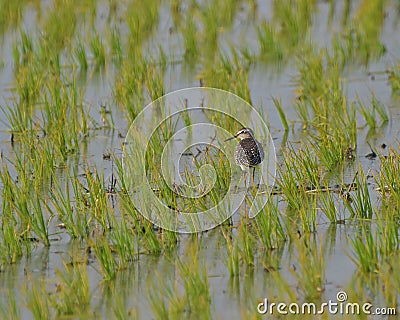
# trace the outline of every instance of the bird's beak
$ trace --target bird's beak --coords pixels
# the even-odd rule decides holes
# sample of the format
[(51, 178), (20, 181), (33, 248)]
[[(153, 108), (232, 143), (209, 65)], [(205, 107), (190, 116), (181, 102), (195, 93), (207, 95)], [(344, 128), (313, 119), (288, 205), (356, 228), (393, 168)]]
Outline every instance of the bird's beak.
[(235, 138), (237, 137), (235, 136), (233, 136), (225, 140), (223, 141), (226, 142)]

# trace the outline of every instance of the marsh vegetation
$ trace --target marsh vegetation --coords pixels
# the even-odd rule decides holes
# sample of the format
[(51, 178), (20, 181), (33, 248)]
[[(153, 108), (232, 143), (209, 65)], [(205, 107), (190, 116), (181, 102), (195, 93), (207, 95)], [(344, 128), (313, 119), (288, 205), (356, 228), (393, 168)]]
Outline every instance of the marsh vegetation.
[[(399, 243), (400, 191), (399, 111), (400, 105), (400, 47), (398, 39), (400, 3), (394, 0), (324, 1), (307, 0), (259, 1), (252, 0), (188, 1), (181, 0), (117, 1), (0, 1), (0, 108), (0, 203), (0, 314), (3, 319), (94, 318), (120, 319), (137, 318), (175, 319), (258, 318), (257, 305), (265, 296), (275, 302), (323, 302), (335, 299), (339, 289), (347, 292), (349, 301), (371, 301), (375, 307), (398, 307), (400, 284)], [(245, 206), (233, 216), (232, 221), (205, 233), (183, 235), (155, 227), (138, 213), (128, 193), (123, 176), (122, 153), (124, 138), (131, 123), (148, 103), (175, 89), (200, 85), (228, 90), (252, 104), (268, 123), (277, 151), (277, 176), (270, 200), (256, 219), (247, 219)], [(176, 130), (176, 122), (166, 122), (153, 137), (145, 158), (147, 172), (159, 192), (157, 196), (172, 207), (201, 205), (201, 201), (181, 203), (172, 189), (163, 187), (159, 172), (159, 157), (164, 142)], [(198, 159), (215, 165), (219, 177), (210, 197), (213, 202), (226, 190), (231, 172), (224, 164), (224, 158), (216, 152)], [(212, 114), (209, 120), (234, 132), (234, 125), (221, 116)], [(186, 170), (186, 180), (195, 182), (197, 176)], [(181, 116), (180, 124), (191, 124), (190, 116)]]

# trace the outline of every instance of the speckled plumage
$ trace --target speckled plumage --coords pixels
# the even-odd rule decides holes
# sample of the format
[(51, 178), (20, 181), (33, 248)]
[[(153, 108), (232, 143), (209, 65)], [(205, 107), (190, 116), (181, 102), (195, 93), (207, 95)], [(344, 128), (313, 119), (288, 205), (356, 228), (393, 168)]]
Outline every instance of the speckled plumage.
[(246, 167), (250, 167), (255, 166), (261, 163), (264, 159), (264, 152), (262, 146), (259, 142), (252, 138), (245, 138), (239, 142), (235, 149), (235, 155), (234, 153), (235, 163), (241, 167), (243, 171)]
[(234, 156), (236, 164), (240, 166), (244, 172), (248, 167), (252, 167), (256, 166), (261, 163), (264, 159), (264, 151), (262, 145), (255, 139), (253, 131), (249, 128), (243, 128), (234, 136), (240, 139), (238, 144), (235, 149), (235, 153)]

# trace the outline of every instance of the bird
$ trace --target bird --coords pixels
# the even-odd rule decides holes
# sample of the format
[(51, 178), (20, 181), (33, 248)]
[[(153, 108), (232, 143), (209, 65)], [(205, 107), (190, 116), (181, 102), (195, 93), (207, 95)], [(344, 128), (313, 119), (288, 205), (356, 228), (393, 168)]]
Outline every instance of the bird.
[(255, 138), (253, 130), (250, 128), (242, 128), (233, 136), (224, 141), (228, 141), (238, 137), (239, 141), (235, 149), (234, 156), (235, 163), (241, 168), (242, 172), (247, 172), (248, 168), (253, 168), (253, 184), (254, 182), (255, 167), (263, 161), (265, 156), (263, 148), (260, 142)]

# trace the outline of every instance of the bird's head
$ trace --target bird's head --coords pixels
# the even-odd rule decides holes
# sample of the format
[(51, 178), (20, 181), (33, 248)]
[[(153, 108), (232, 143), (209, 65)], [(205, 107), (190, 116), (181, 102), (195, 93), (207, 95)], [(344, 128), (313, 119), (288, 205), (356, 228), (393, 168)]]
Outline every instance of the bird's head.
[(234, 136), (229, 138), (226, 140), (225, 141), (231, 140), (232, 139), (237, 138), (241, 140), (248, 138), (254, 138), (254, 134), (252, 130), (253, 129), (247, 128), (243, 128), (237, 132)]

